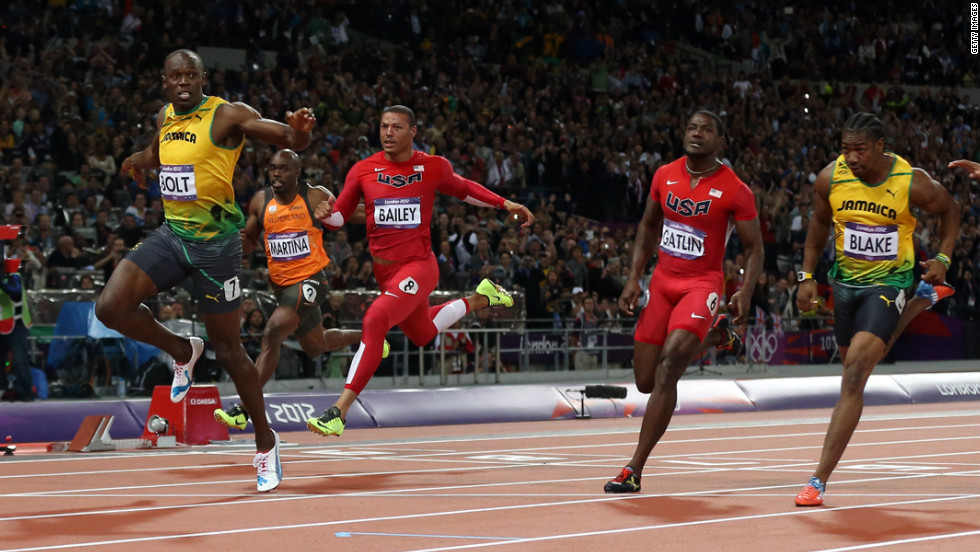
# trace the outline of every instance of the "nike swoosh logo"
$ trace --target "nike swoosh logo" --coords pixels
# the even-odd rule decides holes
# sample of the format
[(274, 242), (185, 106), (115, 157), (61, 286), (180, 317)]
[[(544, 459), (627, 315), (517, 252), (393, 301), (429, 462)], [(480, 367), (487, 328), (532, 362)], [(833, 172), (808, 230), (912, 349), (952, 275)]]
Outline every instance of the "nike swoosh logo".
[(373, 169), (376, 172), (380, 172), (386, 169), (382, 168), (377, 168), (377, 167)]
[(388, 291), (385, 291), (384, 294), (387, 295), (398, 298), (399, 296), (396, 294), (392, 293)]
[(705, 317), (698, 315), (692, 313), (691, 316), (693, 318), (702, 319), (702, 320), (706, 319)]
[(671, 185), (681, 182), (677, 180), (667, 180), (666, 183), (667, 186)]

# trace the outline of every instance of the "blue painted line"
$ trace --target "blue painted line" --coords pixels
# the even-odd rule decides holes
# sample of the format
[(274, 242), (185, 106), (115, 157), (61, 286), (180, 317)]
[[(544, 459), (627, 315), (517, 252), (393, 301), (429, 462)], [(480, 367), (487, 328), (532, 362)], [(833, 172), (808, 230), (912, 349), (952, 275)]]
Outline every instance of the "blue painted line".
[(521, 540), (521, 538), (511, 537), (497, 537), (477, 536), (453, 535), (410, 534), (390, 533), (363, 532), (336, 532), (334, 536), (345, 538), (356, 535), (373, 536), (408, 537), (441, 538), (470, 539), (501, 541), (512, 540)]

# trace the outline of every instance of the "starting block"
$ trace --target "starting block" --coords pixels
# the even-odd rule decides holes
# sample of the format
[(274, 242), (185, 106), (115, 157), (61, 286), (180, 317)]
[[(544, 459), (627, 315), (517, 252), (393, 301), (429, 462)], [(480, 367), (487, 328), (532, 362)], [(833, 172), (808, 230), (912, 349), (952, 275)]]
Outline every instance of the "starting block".
[[(208, 444), (212, 441), (230, 441), (228, 428), (214, 419), (213, 411), (221, 406), (220, 396), (215, 385), (194, 385), (182, 401), (176, 404), (170, 401), (170, 386), (155, 386), (142, 438), (159, 446), (172, 446), (165, 437), (173, 436), (175, 442), (189, 445)], [(165, 420), (167, 429), (165, 433), (153, 432), (147, 424), (154, 415)]]
[(77, 452), (91, 452), (115, 450), (116, 446), (112, 441), (109, 431), (114, 419), (113, 415), (88, 415), (83, 421), (79, 429), (73, 439), (68, 446), (66, 450)]

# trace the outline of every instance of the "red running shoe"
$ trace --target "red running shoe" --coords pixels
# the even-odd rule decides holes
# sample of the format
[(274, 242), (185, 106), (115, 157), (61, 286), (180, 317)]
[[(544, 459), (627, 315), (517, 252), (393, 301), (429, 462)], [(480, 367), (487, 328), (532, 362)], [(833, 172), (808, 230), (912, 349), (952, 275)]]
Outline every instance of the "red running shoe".
[(625, 466), (617, 477), (605, 484), (604, 489), (605, 493), (634, 493), (640, 491), (640, 475), (634, 472), (633, 467)]
[(801, 507), (818, 506), (823, 505), (823, 496), (825, 489), (825, 483), (821, 482), (815, 475), (804, 488), (800, 491), (795, 500), (796, 505)]

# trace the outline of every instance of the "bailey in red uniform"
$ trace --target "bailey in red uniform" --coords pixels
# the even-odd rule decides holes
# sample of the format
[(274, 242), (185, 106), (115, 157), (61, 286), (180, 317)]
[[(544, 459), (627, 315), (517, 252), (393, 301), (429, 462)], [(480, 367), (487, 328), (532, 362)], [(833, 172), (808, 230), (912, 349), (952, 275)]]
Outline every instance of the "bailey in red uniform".
[(469, 297), (429, 308), (429, 296), (438, 283), (438, 264), (431, 247), (430, 224), (436, 192), (452, 195), (470, 204), (507, 210), (527, 228), (533, 223), (533, 216), (527, 208), (498, 196), (477, 183), (457, 175), (446, 158), (413, 151), (412, 144), (417, 130), (415, 116), (411, 109), (398, 105), (385, 108), (380, 125), (380, 136), (384, 150), (355, 164), (346, 177), (344, 188), (334, 204), (321, 202), (314, 213), (329, 230), (336, 230), (346, 223), (363, 199), (369, 244), (375, 275), (382, 293), (369, 307), (363, 319), (361, 343), (353, 359), (345, 388), (337, 402), (320, 417), (307, 420), (309, 430), (325, 435), (341, 435), (347, 411), (373, 375), (381, 359), (383, 339), (388, 330), (397, 324), (414, 344), (423, 346), (470, 311), (493, 305), (511, 306), (513, 301), (508, 294), (488, 280), (484, 280)]

